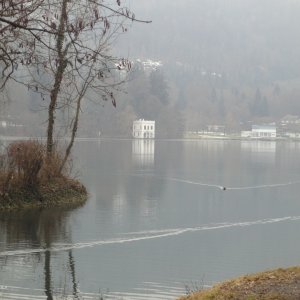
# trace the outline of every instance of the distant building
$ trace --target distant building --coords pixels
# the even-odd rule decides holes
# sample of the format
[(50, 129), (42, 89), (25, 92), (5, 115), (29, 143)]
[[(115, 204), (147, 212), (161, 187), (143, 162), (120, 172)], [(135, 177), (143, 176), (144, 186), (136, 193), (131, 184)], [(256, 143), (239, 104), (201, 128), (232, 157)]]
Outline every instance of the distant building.
[(134, 138), (155, 138), (155, 121), (151, 121), (142, 119), (140, 119), (133, 122), (133, 131), (132, 133)]
[(279, 129), (279, 133), (282, 137), (293, 138), (299, 138), (300, 132), (300, 117), (296, 115), (287, 115), (280, 120)]
[(296, 115), (287, 115), (283, 117), (280, 122), (281, 122), (282, 125), (296, 124), (300, 124), (300, 117)]
[(277, 134), (276, 133), (276, 126), (272, 125), (252, 125), (251, 137), (254, 138), (267, 139), (272, 138), (276, 138)]
[(225, 134), (225, 125), (207, 125), (207, 131), (204, 131), (204, 133), (215, 135), (219, 135), (224, 136)]
[(157, 70), (163, 66), (163, 63), (160, 61), (154, 61), (150, 59), (145, 60), (137, 59), (137, 63), (141, 64), (145, 72), (146, 71), (153, 71)]
[(19, 123), (19, 121), (12, 117), (8, 115), (9, 116), (1, 116), (0, 119), (0, 135), (4, 135), (5, 136), (9, 135), (14, 136), (21, 136), (25, 134), (25, 127), (24, 125)]
[(294, 139), (300, 139), (300, 133), (298, 132), (285, 132), (283, 136), (287, 138)]
[(241, 137), (244, 138), (251, 138), (252, 136), (252, 131), (241, 131)]
[(273, 139), (277, 137), (277, 130), (275, 125), (252, 125), (252, 130), (250, 131), (241, 131), (241, 137), (243, 138), (262, 139)]

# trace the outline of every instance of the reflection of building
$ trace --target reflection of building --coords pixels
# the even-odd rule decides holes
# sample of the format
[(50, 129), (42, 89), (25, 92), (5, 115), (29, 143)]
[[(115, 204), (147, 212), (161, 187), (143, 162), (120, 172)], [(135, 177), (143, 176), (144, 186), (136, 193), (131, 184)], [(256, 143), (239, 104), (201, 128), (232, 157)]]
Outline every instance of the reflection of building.
[(251, 151), (249, 152), (256, 153), (275, 153), (276, 151), (276, 141), (242, 141), (241, 144), (241, 148), (244, 150)]
[(276, 156), (276, 145), (277, 147), (276, 141), (253, 140), (247, 140), (249, 141), (242, 141), (241, 143), (241, 147), (242, 151), (246, 154), (247, 153), (251, 155), (251, 159), (254, 161), (265, 163), (274, 163)]
[(155, 121), (149, 121), (142, 119), (140, 119), (133, 122), (133, 137), (136, 138), (155, 138)]
[(136, 140), (132, 140), (132, 154), (133, 160), (139, 164), (140, 165), (147, 165), (149, 166), (154, 165), (155, 142), (154, 140), (144, 139), (146, 140), (140, 139)]
[(242, 131), (241, 133), (241, 137), (259, 139), (271, 139), (276, 138), (277, 134), (276, 131), (276, 127), (273, 125), (252, 125), (252, 130), (250, 131)]

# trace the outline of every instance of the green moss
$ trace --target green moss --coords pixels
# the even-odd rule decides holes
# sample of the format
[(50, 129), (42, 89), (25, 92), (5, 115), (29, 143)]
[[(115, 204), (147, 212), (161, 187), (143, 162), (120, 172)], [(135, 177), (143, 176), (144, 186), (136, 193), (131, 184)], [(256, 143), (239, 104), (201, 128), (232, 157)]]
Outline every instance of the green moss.
[(12, 187), (9, 192), (4, 194), (0, 195), (0, 210), (12, 210), (28, 208), (43, 207), (70, 206), (78, 206), (84, 204), (88, 197), (87, 191), (83, 185), (77, 181), (72, 179), (60, 178), (39, 186), (35, 188), (26, 188), (18, 186)]

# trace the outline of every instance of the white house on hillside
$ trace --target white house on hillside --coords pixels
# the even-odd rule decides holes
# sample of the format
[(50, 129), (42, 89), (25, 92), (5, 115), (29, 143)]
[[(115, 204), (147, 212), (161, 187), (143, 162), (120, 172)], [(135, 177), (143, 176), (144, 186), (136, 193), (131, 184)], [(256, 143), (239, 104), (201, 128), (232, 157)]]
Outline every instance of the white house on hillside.
[(140, 119), (133, 122), (133, 131), (132, 133), (134, 138), (155, 138), (155, 121), (151, 121), (142, 119)]

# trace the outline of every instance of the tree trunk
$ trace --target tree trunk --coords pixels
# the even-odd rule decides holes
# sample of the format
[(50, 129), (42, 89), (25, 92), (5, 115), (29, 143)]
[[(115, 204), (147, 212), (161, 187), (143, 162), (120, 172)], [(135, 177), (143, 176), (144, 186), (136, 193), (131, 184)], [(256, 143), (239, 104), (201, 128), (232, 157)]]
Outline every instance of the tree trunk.
[(76, 112), (72, 129), (72, 132), (70, 141), (66, 150), (64, 158), (59, 170), (61, 173), (66, 163), (71, 152), (71, 150), (73, 146), (77, 131), (78, 127), (79, 117), (81, 106), (81, 102), (83, 98), (83, 95), (81, 94), (78, 99), (77, 101)]
[(65, 55), (66, 51), (63, 51), (63, 44), (65, 33), (65, 24), (67, 20), (67, 4), (68, 0), (63, 0), (61, 10), (60, 22), (59, 24), (57, 42), (56, 47), (57, 45), (58, 61), (58, 65), (54, 75), (55, 81), (52, 89), (50, 95), (50, 103), (48, 109), (48, 116), (47, 139), (47, 156), (49, 159), (52, 155), (54, 142), (53, 139), (54, 128), (55, 116), (55, 112), (58, 96), (60, 89), (63, 77), (64, 72), (67, 66), (67, 63), (65, 59)]
[(47, 138), (47, 154), (48, 158), (51, 157), (53, 149), (54, 142), (53, 138), (54, 128), (55, 116), (55, 112), (57, 101), (59, 91), (63, 77), (63, 74), (66, 67), (66, 63), (62, 60), (62, 62), (60, 59), (59, 66), (55, 75), (55, 83), (51, 92), (50, 97), (50, 102), (48, 110), (48, 117)]

